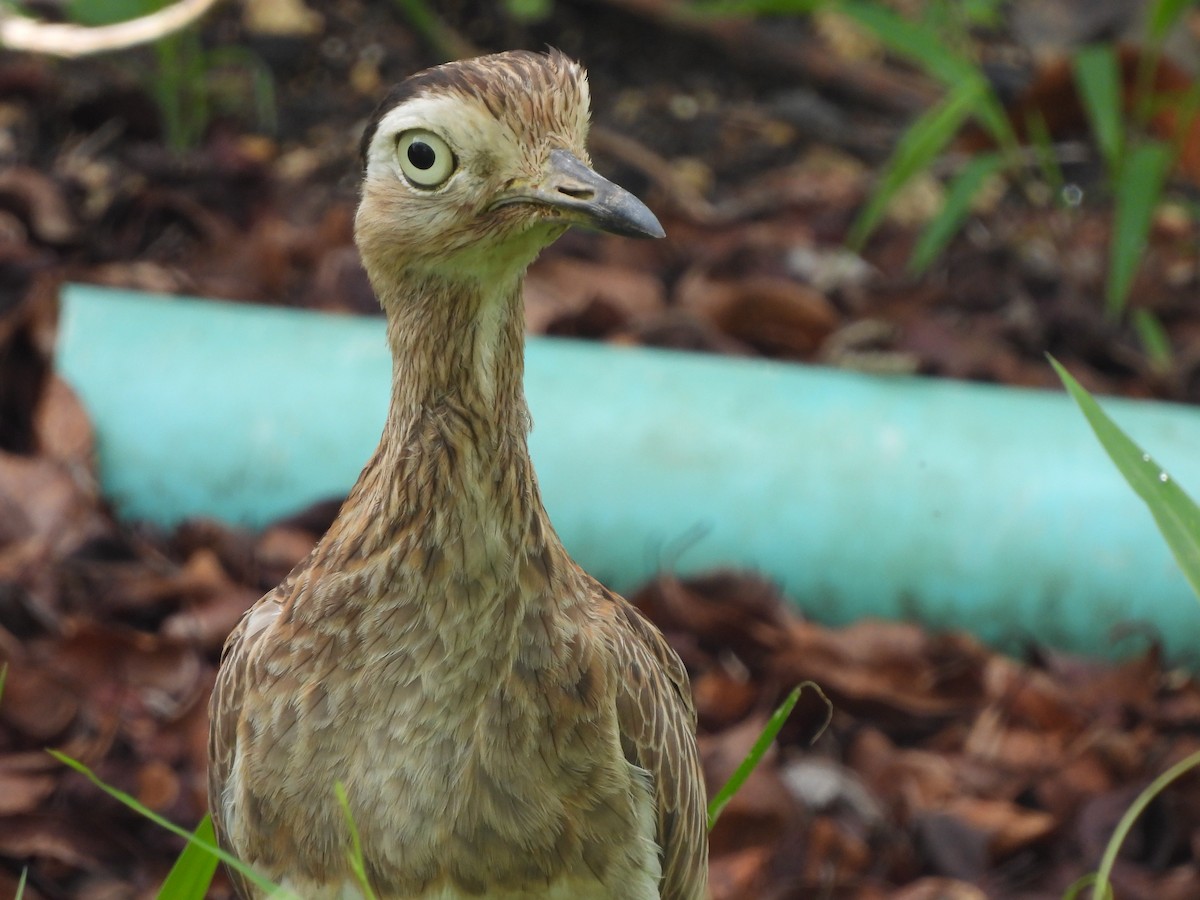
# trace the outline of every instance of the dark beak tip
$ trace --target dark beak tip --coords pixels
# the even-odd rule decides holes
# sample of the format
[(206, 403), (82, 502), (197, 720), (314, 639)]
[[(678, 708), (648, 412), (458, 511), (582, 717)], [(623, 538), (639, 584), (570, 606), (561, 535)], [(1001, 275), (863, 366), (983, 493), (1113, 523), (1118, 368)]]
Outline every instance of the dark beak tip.
[(619, 189), (618, 202), (598, 210), (597, 223), (603, 229), (622, 236), (643, 239), (660, 239), (666, 236), (665, 230), (652, 211), (634, 196)]
[[(599, 230), (626, 237), (648, 239), (665, 238), (665, 231), (656, 217), (645, 204), (631, 193), (604, 178), (568, 151), (557, 149), (551, 152), (552, 177), (558, 184), (557, 190), (543, 194), (543, 198), (550, 196), (550, 205), (582, 214), (587, 221), (582, 223)], [(569, 183), (571, 190), (564, 190), (564, 182)]]

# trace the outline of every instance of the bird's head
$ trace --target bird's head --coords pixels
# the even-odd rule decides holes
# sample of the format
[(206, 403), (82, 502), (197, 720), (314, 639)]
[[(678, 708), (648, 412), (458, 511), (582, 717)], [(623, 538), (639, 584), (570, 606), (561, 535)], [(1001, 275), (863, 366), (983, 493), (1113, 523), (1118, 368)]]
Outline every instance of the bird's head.
[(663, 230), (651, 211), (631, 194), (592, 171), (585, 146), (589, 119), (589, 92), (585, 70), (559, 52), (539, 53), (515, 51), (446, 64), (417, 74), (398, 85), (381, 104), (362, 139), (364, 178), (355, 227), (356, 239), (368, 270), (382, 273), (400, 268), (459, 267), (490, 277), (523, 270), (537, 253), (573, 224), (629, 236), (662, 237)]

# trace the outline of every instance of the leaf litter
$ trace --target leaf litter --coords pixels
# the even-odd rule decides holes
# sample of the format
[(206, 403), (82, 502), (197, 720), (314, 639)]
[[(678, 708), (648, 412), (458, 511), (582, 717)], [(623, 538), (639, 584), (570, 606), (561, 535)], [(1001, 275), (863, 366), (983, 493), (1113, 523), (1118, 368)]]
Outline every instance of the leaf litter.
[[(378, 85), (433, 61), (387, 8), (346, 0), (313, 19), (313, 30), (266, 38), (247, 33), (228, 9), (207, 26), (210, 41), (243, 39), (273, 65), (284, 133), (264, 136), (235, 116), (215, 119), (203, 143), (180, 156), (166, 152), (151, 98), (116, 59), (62, 66), (12, 55), (0, 60), (0, 259), (0, 663), (9, 667), (0, 708), (0, 895), (12, 896), (27, 865), (29, 898), (152, 897), (182, 844), (105, 796), (42, 752), (55, 746), (159, 813), (190, 828), (204, 812), (207, 699), (222, 641), (244, 609), (306, 555), (336, 513), (337, 497), (254, 533), (199, 519), (167, 532), (113, 518), (97, 483), (88, 413), (52, 371), (56, 287), (65, 280), (370, 314), (375, 303), (353, 248), (354, 144)], [(1107, 229), (1103, 209), (1033, 209), (995, 198), (949, 246), (931, 278), (915, 281), (905, 269), (915, 227), (890, 220), (860, 257), (841, 244), (902, 121), (931, 95), (913, 74), (868, 55), (850, 62), (795, 22), (722, 31), (673, 17), (668, 4), (610, 2), (592, 10), (604, 26), (584, 30), (574, 4), (555, 4), (548, 36), (589, 63), (597, 101), (596, 161), (659, 208), (671, 241), (633, 245), (592, 235), (568, 235), (530, 271), (529, 327), (544, 333), (1034, 385), (1054, 383), (1041, 355), (1049, 348), (1091, 388), (1192, 401), (1200, 399), (1194, 224), (1161, 213), (1133, 294), (1166, 325), (1178, 350), (1164, 371), (1140, 359), (1133, 330), (1099, 310)], [(966, 635), (871, 619), (833, 630), (801, 616), (805, 601), (748, 572), (719, 572), (684, 580), (665, 573), (633, 597), (679, 651), (692, 677), (710, 793), (737, 767), (776, 705), (802, 680), (819, 683), (835, 707), (828, 730), (824, 703), (806, 691), (765, 762), (727, 806), (712, 835), (714, 900), (801, 898), (1053, 898), (1095, 866), (1121, 814), (1153, 778), (1200, 748), (1200, 683), (1163, 662), (1151, 640), (1140, 657), (1109, 665), (1032, 644), (1021, 659), (1000, 655)], [(1135, 826), (1113, 872), (1117, 897), (1171, 900), (1200, 896), (1200, 775), (1187, 775), (1154, 802)], [(511, 43), (513, 25), (467, 3), (450, 23), (481, 42)], [(1060, 87), (1061, 64), (1041, 64), (1017, 102), (1046, 104)], [(310, 71), (288, 61), (299, 51), (320, 62)], [(1195, 172), (1189, 142), (1182, 175)], [(230, 895), (220, 875), (212, 896)]]

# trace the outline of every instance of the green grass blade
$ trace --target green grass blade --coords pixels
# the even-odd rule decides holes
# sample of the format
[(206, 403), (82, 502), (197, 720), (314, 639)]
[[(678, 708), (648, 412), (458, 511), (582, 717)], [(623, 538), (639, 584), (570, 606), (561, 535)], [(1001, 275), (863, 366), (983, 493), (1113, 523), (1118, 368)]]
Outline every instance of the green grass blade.
[(377, 900), (377, 896), (371, 886), (366, 873), (366, 865), (362, 850), (360, 835), (350, 807), (347, 795), (343, 784), (339, 781), (334, 784), (335, 795), (342, 810), (350, 833), (351, 845), (347, 857), (353, 873), (365, 900)]
[(1194, 4), (1195, 0), (1159, 0), (1151, 5), (1147, 19), (1147, 33), (1151, 42), (1156, 43), (1161, 42), (1175, 25), (1182, 14), (1188, 7)]
[(927, 269), (959, 230), (970, 212), (972, 201), (986, 180), (1002, 168), (1003, 160), (999, 153), (990, 153), (975, 158), (956, 176), (949, 188), (941, 210), (922, 232), (909, 261), (909, 269), (919, 274)]
[(749, 752), (728, 780), (709, 802), (707, 811), (709, 831), (713, 828), (722, 811), (761, 761), (790, 715), (804, 689), (810, 687), (815, 690), (827, 706), (828, 715), (818, 734), (824, 731), (832, 716), (832, 705), (818, 685), (809, 680), (797, 686), (771, 716)]
[[(1084, 889), (1097, 883), (1096, 873), (1088, 873), (1078, 879), (1067, 888), (1063, 895), (1062, 900), (1076, 900)], [(1093, 900), (1113, 900), (1111, 889), (1108, 885), (1096, 888), (1101, 891), (1100, 898), (1096, 897), (1095, 891), (1093, 891)]]
[(1028, 141), (1034, 153), (1036, 163), (1042, 178), (1055, 197), (1061, 201), (1066, 181), (1055, 152), (1054, 142), (1045, 118), (1039, 110), (1033, 110), (1025, 118), (1025, 125)]
[(1004, 0), (963, 0), (961, 7), (966, 21), (971, 27), (978, 28), (994, 29), (1002, 27)]
[(978, 104), (980, 93), (977, 81), (971, 81), (961, 85), (919, 118), (902, 137), (878, 185), (852, 226), (848, 238), (849, 246), (860, 249), (882, 220), (889, 204), (898, 192), (914, 175), (928, 168), (958, 131), (964, 121)]
[(19, 879), (16, 891), (14, 896), (14, 900), (22, 900), (27, 880), (28, 868), (23, 866)]
[(1122, 311), (1146, 245), (1154, 209), (1160, 198), (1173, 155), (1169, 147), (1156, 141), (1138, 145), (1126, 158), (1116, 189), (1116, 203), (1108, 280), (1106, 287), (1106, 310), (1114, 317)]
[(1153, 371), (1157, 374), (1165, 374), (1172, 368), (1174, 357), (1169, 337), (1160, 319), (1148, 310), (1139, 308), (1133, 311), (1132, 324)]
[(927, 22), (913, 22), (881, 3), (858, 0), (830, 0), (829, 7), (849, 17), (868, 30), (891, 51), (907, 59), (941, 82), (953, 92), (965, 89), (974, 94), (971, 111), (997, 143), (1008, 152), (1015, 152), (1019, 145), (1005, 110), (980, 67), (975, 61), (957, 52), (938, 28)]
[(1123, 141), (1123, 111), (1119, 67), (1115, 47), (1111, 44), (1087, 46), (1079, 50), (1073, 58), (1074, 77), (1090, 124), (1110, 176), (1115, 181), (1119, 179)]
[(979, 77), (978, 68), (973, 62), (959, 55), (949, 48), (935, 29), (927, 25), (911, 21), (880, 3), (857, 0), (836, 0), (828, 7), (846, 15), (868, 30), (891, 51), (917, 65), (952, 89), (959, 87), (966, 80)]
[(211, 817), (206, 813), (193, 834), (197, 842), (190, 841), (177, 859), (158, 893), (159, 900), (204, 900), (219, 861), (217, 857), (209, 852), (199, 841), (215, 846), (216, 839)]
[(155, 12), (166, 6), (170, 0), (70, 0), (65, 7), (68, 20), (81, 25), (92, 26), (105, 26), (138, 18)]
[(1192, 84), (1189, 89), (1181, 93), (1169, 93), (1156, 96), (1151, 113), (1158, 111), (1158, 103), (1161, 102), (1161, 108), (1174, 110), (1175, 115), (1175, 133), (1171, 141), (1172, 153), (1177, 158), (1190, 140), (1192, 127), (1200, 110), (1200, 84)]
[(522, 24), (535, 24), (543, 22), (553, 13), (554, 5), (553, 0), (505, 0), (503, 6), (507, 15)]
[(1121, 431), (1103, 411), (1098, 404), (1058, 362), (1051, 357), (1050, 361), (1066, 388), (1085, 416), (1101, 444), (1129, 484), (1147, 505), (1193, 591), (1200, 597), (1200, 510), (1182, 488), (1172, 479), (1133, 441)]
[(1113, 897), (1110, 879), (1120, 849), (1132, 827), (1148, 805), (1168, 787), (1172, 782), (1191, 771), (1200, 768), (1200, 751), (1196, 751), (1160, 775), (1138, 795), (1120, 820), (1108, 842), (1095, 876), (1095, 886), (1093, 890), (1093, 900)]
[(56, 750), (48, 749), (48, 753), (57, 760), (85, 777), (101, 790), (124, 805), (168, 831), (201, 848), (247, 878), (258, 887), (278, 900), (295, 897), (289, 892), (285, 891), (252, 868), (215, 844), (173, 823), (151, 810), (132, 796), (107, 784), (84, 764)]

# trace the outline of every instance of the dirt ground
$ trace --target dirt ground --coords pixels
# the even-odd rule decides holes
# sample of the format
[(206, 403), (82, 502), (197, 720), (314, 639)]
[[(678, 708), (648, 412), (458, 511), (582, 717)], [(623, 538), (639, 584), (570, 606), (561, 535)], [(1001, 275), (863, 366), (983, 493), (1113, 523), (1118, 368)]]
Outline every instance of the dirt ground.
[[(1194, 171), (1181, 164), (1157, 213), (1130, 303), (1162, 323), (1171, 353), (1150, 355), (1128, 316), (1106, 316), (1102, 304), (1112, 203), (1061, 65), (1073, 45), (1132, 32), (1130, 3), (1010, 3), (1000, 25), (973, 35), (1013, 107), (1042, 103), (1077, 203), (1064, 203), (1035, 171), (990, 190), (948, 251), (920, 278), (905, 267), (920, 228), (941, 203), (941, 170), (917, 179), (860, 255), (845, 249), (846, 234), (904, 128), (939, 92), (838, 17), (713, 20), (669, 0), (556, 0), (538, 22), (513, 16), (520, 4), (443, 3), (437, 32), (417, 32), (392, 3), (310, 0), (307, 10), (283, 3), (271, 29), (246, 11), (268, 4), (224, 3), (181, 50), (205, 72), (168, 102), (193, 140), (181, 149), (152, 91), (167, 81), (150, 50), (67, 62), (8, 53), (0, 57), (0, 660), (8, 665), (0, 709), (0, 896), (11, 896), (27, 868), (26, 898), (152, 897), (181, 843), (66, 772), (42, 748), (59, 747), (170, 819), (191, 826), (203, 815), (207, 701), (222, 641), (243, 610), (307, 554), (335, 514), (337, 497), (257, 533), (194, 520), (169, 533), (114, 518), (94, 477), (94, 439), (87, 412), (52, 371), (58, 287), (74, 281), (368, 315), (378, 313), (351, 238), (361, 127), (388, 84), (455, 51), (557, 46), (587, 64), (593, 90), (595, 164), (658, 211), (670, 239), (643, 243), (572, 232), (530, 270), (526, 304), (530, 332), (1022, 385), (1055, 385), (1044, 355), (1050, 351), (1093, 391), (1200, 402), (1200, 349)], [(869, 622), (832, 630), (798, 617), (773, 586), (748, 573), (720, 572), (684, 582), (666, 573), (633, 597), (677, 647), (693, 679), (710, 789), (730, 775), (781, 698), (804, 679), (820, 684), (834, 711), (808, 690), (770, 757), (728, 808), (712, 835), (713, 898), (1052, 898), (1095, 866), (1120, 816), (1143, 787), (1200, 747), (1200, 684), (1150, 652), (1115, 666), (1033, 646), (1021, 660), (999, 655), (963, 634), (931, 633), (914, 624)], [(1200, 777), (1190, 775), (1153, 802), (1134, 827), (1114, 870), (1117, 898), (1200, 898)], [(1185, 42), (1177, 67), (1182, 79), (1192, 61)]]

